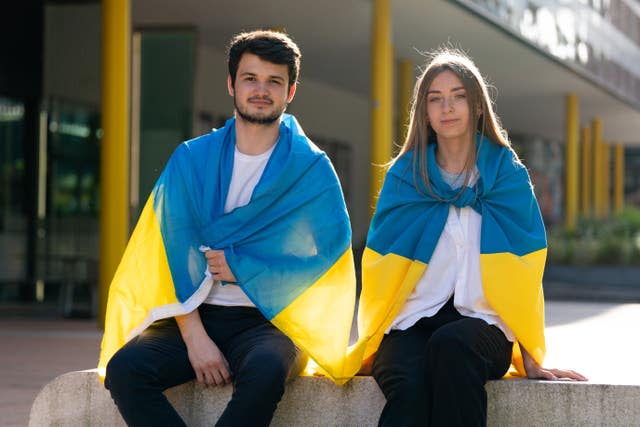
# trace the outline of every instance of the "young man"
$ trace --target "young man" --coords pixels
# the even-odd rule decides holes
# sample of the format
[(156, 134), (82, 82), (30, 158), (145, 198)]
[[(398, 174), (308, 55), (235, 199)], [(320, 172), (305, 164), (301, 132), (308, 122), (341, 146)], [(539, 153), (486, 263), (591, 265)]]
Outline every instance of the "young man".
[(293, 117), (282, 114), (295, 95), (300, 62), (300, 50), (288, 36), (270, 30), (239, 34), (230, 42), (228, 90), (234, 100), (235, 115), (223, 128), (180, 145), (162, 173), (143, 212), (111, 286), (100, 368), (106, 368), (105, 384), (128, 425), (185, 425), (183, 420), (162, 393), (165, 389), (195, 379), (209, 387), (234, 383), (233, 396), (216, 425), (260, 426), (269, 424), (284, 389), (286, 379), (301, 372), (308, 352), (337, 382), (353, 375), (358, 363), (344, 367), (355, 294), (355, 284), (349, 222), (338, 180), (326, 156), (308, 140)]

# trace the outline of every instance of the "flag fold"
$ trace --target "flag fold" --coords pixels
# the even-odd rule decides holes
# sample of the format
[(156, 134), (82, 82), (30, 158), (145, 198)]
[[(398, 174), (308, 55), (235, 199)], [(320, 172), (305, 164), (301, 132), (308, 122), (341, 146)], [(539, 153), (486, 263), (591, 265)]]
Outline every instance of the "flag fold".
[(283, 115), (279, 139), (248, 204), (225, 214), (224, 207), (231, 178), (235, 145), (235, 118), (229, 119), (224, 127), (184, 143), (177, 148), (157, 181), (138, 221), (110, 287), (99, 369), (103, 374), (108, 361), (117, 350), (156, 320), (191, 312), (205, 301), (213, 280), (205, 275), (207, 263), (199, 248), (205, 246), (225, 252), (227, 262), (242, 289), (262, 313), (300, 347), (336, 382), (343, 383), (355, 374), (360, 364), (359, 356), (347, 351), (355, 303), (356, 284), (351, 244), (351, 228), (339, 180), (327, 156), (308, 139), (293, 116)]

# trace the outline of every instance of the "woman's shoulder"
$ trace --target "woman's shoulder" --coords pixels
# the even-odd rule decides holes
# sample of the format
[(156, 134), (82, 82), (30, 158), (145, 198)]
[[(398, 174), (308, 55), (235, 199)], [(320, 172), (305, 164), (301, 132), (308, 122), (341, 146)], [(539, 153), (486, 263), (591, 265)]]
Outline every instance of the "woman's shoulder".
[(514, 169), (519, 169), (524, 168), (524, 166), (517, 154), (511, 146), (498, 143), (486, 138), (483, 140), (483, 146), (480, 152), (480, 158), (482, 158), (484, 151), (484, 156), (493, 163), (498, 164), (503, 168)]

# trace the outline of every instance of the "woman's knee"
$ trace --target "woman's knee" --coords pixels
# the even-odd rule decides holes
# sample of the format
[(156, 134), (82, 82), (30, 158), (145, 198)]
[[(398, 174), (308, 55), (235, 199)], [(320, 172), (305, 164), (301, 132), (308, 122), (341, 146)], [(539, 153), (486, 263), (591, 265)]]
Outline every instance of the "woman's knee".
[(466, 336), (467, 331), (454, 324), (447, 324), (436, 330), (430, 338), (427, 344), (427, 356), (432, 364), (436, 357), (439, 365), (455, 365), (461, 360), (461, 356), (466, 355), (471, 346)]

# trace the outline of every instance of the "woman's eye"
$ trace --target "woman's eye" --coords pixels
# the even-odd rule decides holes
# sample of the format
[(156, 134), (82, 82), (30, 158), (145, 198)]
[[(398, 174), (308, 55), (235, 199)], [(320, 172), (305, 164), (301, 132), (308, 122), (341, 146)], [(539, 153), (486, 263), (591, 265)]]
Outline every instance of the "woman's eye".
[(433, 97), (428, 99), (428, 102), (432, 103), (435, 102), (440, 102), (440, 98), (438, 97)]

